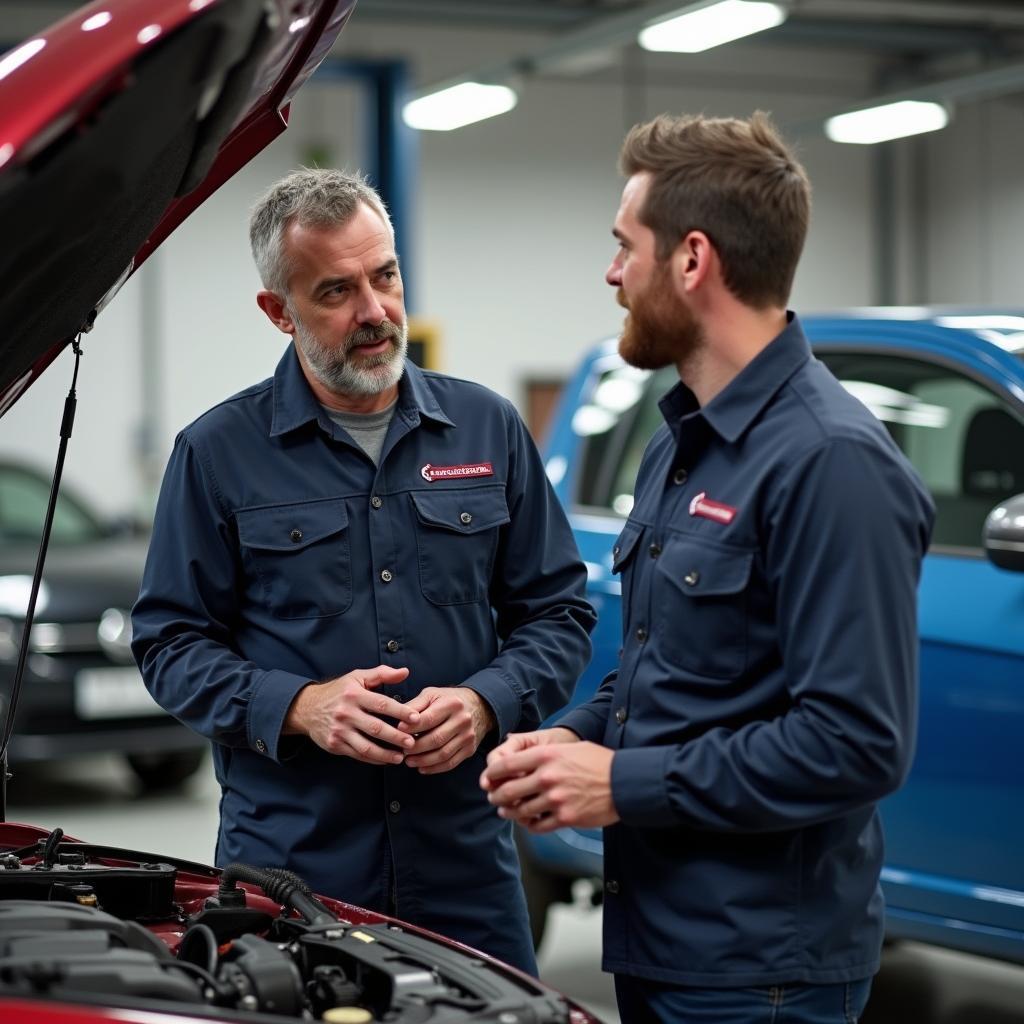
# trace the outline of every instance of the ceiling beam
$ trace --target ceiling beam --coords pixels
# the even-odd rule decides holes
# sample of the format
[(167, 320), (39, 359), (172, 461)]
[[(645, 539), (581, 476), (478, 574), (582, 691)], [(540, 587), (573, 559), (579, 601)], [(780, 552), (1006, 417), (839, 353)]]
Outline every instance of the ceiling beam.
[(835, 115), (906, 100), (941, 102), (953, 104), (959, 101), (978, 101), (1024, 92), (1024, 61), (1017, 61), (997, 67), (947, 78), (876, 95), (865, 97), (857, 103), (810, 120), (784, 125), (785, 130), (797, 134), (822, 134), (826, 118)]
[(931, 23), (986, 25), (1009, 27), (1024, 27), (1024, 10), (1016, 0), (1011, 5), (959, 0), (788, 0), (793, 14), (808, 14), (884, 22), (901, 21), (921, 21)]

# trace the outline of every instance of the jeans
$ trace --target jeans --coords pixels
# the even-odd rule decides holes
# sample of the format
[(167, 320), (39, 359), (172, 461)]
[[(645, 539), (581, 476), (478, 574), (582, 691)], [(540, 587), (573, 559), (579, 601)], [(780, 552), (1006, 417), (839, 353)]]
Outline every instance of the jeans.
[(872, 978), (847, 983), (816, 985), (796, 984), (734, 989), (672, 986), (626, 975), (615, 974), (616, 997), (622, 1024), (856, 1024), (868, 1000)]

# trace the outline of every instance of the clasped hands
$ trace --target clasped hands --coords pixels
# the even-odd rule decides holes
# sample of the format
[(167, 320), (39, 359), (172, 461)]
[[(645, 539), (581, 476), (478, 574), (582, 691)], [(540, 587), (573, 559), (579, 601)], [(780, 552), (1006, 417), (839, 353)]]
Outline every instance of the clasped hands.
[(528, 733), (512, 734), (488, 755), (488, 765), (479, 782), (501, 817), (516, 821), (534, 833), (547, 833), (563, 827), (602, 827), (620, 820), (612, 798), (611, 783), (612, 750), (595, 743), (581, 741), (571, 730), (557, 727)]
[(370, 764), (393, 765), (404, 763), (425, 775), (448, 772), (474, 753), (486, 734), (495, 726), (494, 714), (485, 700), (468, 686), (427, 687), (408, 702), (400, 702), (378, 691), (378, 687), (400, 683), (408, 677), (408, 669), (380, 665), (372, 669), (356, 670), (324, 683), (308, 685), (298, 692), (285, 718), (284, 733), (307, 735), (324, 750)]

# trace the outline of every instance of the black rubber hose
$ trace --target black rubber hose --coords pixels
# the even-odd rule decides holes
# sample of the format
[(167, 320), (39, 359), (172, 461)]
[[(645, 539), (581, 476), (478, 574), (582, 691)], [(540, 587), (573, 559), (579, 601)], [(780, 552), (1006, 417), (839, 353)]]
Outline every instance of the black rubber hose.
[(338, 924), (337, 918), (321, 903), (316, 899), (308, 885), (298, 876), (291, 872), (278, 868), (258, 868), (233, 862), (221, 872), (220, 893), (232, 891), (239, 880), (261, 887), (268, 897), (295, 911), (310, 925)]

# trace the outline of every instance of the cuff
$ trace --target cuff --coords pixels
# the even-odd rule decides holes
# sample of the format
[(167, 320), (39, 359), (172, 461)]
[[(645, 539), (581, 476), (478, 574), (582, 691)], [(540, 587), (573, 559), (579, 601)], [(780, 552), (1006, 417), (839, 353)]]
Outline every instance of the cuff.
[(666, 783), (666, 763), (672, 747), (637, 747), (617, 750), (613, 756), (611, 773), (612, 797), (617, 812), (622, 821), (629, 825), (648, 827), (663, 827), (676, 824), (668, 797)]
[(294, 753), (293, 744), (288, 741), (294, 737), (282, 737), (282, 730), (285, 717), (298, 692), (313, 681), (309, 678), (274, 669), (265, 673), (254, 688), (249, 701), (247, 723), (247, 737), (250, 748), (278, 763)]
[(598, 743), (602, 743), (606, 728), (606, 716), (585, 705), (574, 709), (556, 721), (551, 725), (569, 729), (578, 735), (581, 740)]
[(461, 684), (475, 691), (491, 706), (497, 724), (496, 729), (499, 739), (503, 738), (518, 725), (521, 715), (521, 702), (520, 697), (513, 684), (502, 675), (493, 669), (484, 669), (471, 676)]

